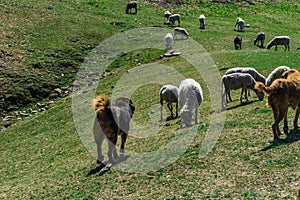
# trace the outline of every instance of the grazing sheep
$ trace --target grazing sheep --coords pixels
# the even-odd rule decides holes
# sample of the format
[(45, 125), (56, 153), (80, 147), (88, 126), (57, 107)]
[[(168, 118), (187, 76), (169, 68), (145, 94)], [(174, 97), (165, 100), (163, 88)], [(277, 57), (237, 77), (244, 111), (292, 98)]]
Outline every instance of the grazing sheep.
[(178, 34), (182, 36), (180, 37), (183, 38), (188, 39), (189, 35), (189, 33), (183, 28), (177, 27), (175, 28), (174, 29), (174, 39), (177, 39), (177, 36)]
[(164, 13), (164, 17), (168, 20), (171, 15), (172, 15), (170, 11), (165, 11)]
[[(236, 20), (235, 28), (236, 28), (236, 25), (238, 27), (237, 31), (242, 32), (244, 32), (244, 28), (245, 24), (244, 20), (242, 18), (238, 17)], [(233, 29), (235, 30), (237, 29)]]
[[(230, 91), (230, 90), (234, 90), (242, 88), (240, 99), (241, 104), (243, 103), (242, 100), (243, 93), (246, 100), (247, 102), (248, 100), (247, 94), (247, 89), (251, 89), (254, 90), (259, 100), (262, 101), (264, 97), (264, 95), (262, 92), (258, 92), (258, 91), (254, 89), (254, 87), (256, 83), (255, 79), (249, 74), (247, 73), (231, 73), (233, 74), (228, 74), (223, 76), (222, 79), (222, 85), (224, 88), (222, 91), (222, 105), (223, 111), (225, 108), (227, 103), (232, 100), (230, 95), (228, 95)], [(229, 98), (229, 100), (228, 102), (227, 94)], [(226, 99), (226, 104), (225, 102)]]
[(171, 48), (171, 44), (173, 40), (173, 37), (171, 33), (167, 33), (166, 37), (165, 35), (166, 46), (166, 50), (172, 49)]
[[(237, 68), (232, 68), (228, 70), (227, 70), (225, 74), (227, 75), (233, 73), (247, 73), (251, 75), (255, 80), (257, 82), (259, 81), (264, 83), (266, 82), (266, 78), (262, 75), (256, 70), (254, 68), (248, 67), (235, 67)], [(231, 100), (230, 92), (228, 92), (228, 96)], [(250, 96), (250, 91), (248, 91), (248, 96)]]
[(132, 2), (128, 2), (126, 8), (126, 14), (131, 13), (131, 10), (134, 9), (135, 10), (134, 14), (138, 13), (137, 12), (137, 2), (135, 1), (130, 1)]
[(242, 40), (241, 36), (235, 36), (234, 39), (234, 46), (236, 50), (241, 49), (242, 45)]
[(262, 91), (267, 95), (267, 99), (268, 105), (272, 109), (273, 113), (274, 121), (272, 128), (274, 139), (278, 139), (281, 134), (279, 127), (279, 123), (284, 119), (284, 127), (285, 133), (288, 128), (287, 123), (287, 117), (288, 107), (290, 106), (294, 108), (297, 108), (294, 120), (294, 127), (298, 129), (298, 123), (297, 123), (300, 111), (299, 107), (300, 99), (300, 72), (296, 72), (288, 75), (287, 79), (280, 78), (273, 81), (273, 82), (270, 86), (266, 86), (262, 83), (258, 82), (255, 86), (257, 90)]
[(288, 51), (290, 51), (290, 45), (289, 47), (290, 39), (288, 36), (277, 36), (275, 37), (267, 44), (266, 48), (269, 49), (273, 46), (275, 46), (275, 51), (277, 51), (277, 45), (284, 45), (285, 47), (285, 52), (288, 48)]
[(265, 33), (264, 32), (260, 32), (260, 34), (259, 32), (255, 40), (254, 41), (254, 45), (258, 45), (260, 41), (260, 47), (264, 47)]
[(178, 87), (177, 87), (173, 85), (164, 85), (160, 90), (160, 95), (161, 113), (161, 121), (163, 121), (163, 116), (162, 112), (163, 108), (163, 102), (165, 101), (167, 102), (167, 106), (169, 109), (171, 113), (171, 118), (174, 118), (174, 115), (172, 103), (175, 103), (176, 105), (176, 119), (178, 116)]
[(203, 29), (205, 29), (205, 24), (206, 26), (205, 21), (205, 17), (202, 13), (199, 17), (200, 27), (198, 28)]
[(174, 14), (170, 16), (169, 16), (167, 24), (170, 25), (172, 25), (172, 27), (175, 23), (175, 21), (178, 21), (178, 26), (180, 26), (180, 15), (178, 14)]
[(268, 76), (266, 80), (266, 86), (270, 86), (273, 81), (278, 78), (281, 78), (282, 74), (286, 71), (290, 69), (289, 67), (285, 66), (280, 66), (276, 68), (275, 68)]
[(117, 140), (118, 134), (120, 134), (122, 140), (120, 150), (122, 152), (124, 152), (125, 144), (127, 137), (129, 129), (131, 119), (134, 112), (135, 108), (131, 100), (124, 98), (118, 98), (113, 105), (110, 105), (109, 97), (105, 96), (97, 96), (93, 101), (93, 106), (96, 112), (96, 117), (94, 121), (93, 132), (94, 138), (97, 145), (97, 163), (101, 163), (103, 161), (104, 157), (102, 153), (101, 147), (105, 137), (108, 139), (108, 148), (109, 146), (108, 154), (109, 162), (116, 163), (118, 158), (118, 154), (115, 147)]
[(180, 112), (181, 118), (180, 128), (182, 128), (184, 124), (188, 127), (192, 126), (192, 114), (193, 116), (192, 110), (195, 109), (195, 124), (198, 124), (198, 108), (201, 104), (203, 100), (203, 96), (202, 89), (199, 83), (194, 80), (190, 78), (184, 80), (180, 83), (179, 90), (179, 104), (181, 108)]

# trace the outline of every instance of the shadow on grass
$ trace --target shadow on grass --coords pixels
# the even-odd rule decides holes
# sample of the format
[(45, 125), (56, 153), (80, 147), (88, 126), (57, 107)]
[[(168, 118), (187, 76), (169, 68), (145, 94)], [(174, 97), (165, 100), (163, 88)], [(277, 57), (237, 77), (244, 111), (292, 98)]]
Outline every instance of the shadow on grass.
[(228, 108), (225, 110), (230, 110), (238, 108), (244, 106), (249, 105), (255, 102), (260, 101), (258, 100), (254, 100), (250, 101), (244, 102), (241, 104), (239, 104), (235, 106)]
[(300, 129), (293, 129), (295, 130), (291, 130), (289, 134), (285, 137), (287, 138), (274, 140), (270, 143), (271, 144), (267, 146), (260, 151), (266, 151), (277, 147), (283, 145), (288, 145), (295, 142), (300, 141)]
[(90, 170), (86, 176), (90, 176), (98, 173), (99, 175), (100, 176), (101, 176), (108, 172), (109, 170), (110, 172), (111, 167), (112, 167), (117, 164), (123, 162), (129, 158), (129, 155), (120, 155), (118, 162), (114, 164), (108, 162), (102, 163), (101, 163), (95, 168)]

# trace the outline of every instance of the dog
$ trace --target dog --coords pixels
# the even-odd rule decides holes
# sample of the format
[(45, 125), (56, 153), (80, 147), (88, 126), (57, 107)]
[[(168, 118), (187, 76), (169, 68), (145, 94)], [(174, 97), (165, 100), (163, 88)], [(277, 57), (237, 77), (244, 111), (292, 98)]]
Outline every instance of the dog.
[(281, 78), (277, 79), (267, 88), (263, 83), (259, 82), (256, 83), (255, 88), (256, 89), (263, 92), (267, 95), (267, 101), (273, 112), (274, 120), (274, 124), (272, 125), (272, 129), (274, 136), (274, 140), (279, 139), (279, 135), (281, 135), (279, 128), (279, 124), (283, 118), (284, 120), (284, 128), (286, 132), (287, 126), (287, 113), (289, 105), (290, 106), (297, 110), (296, 111), (294, 122), (294, 127), (297, 128), (298, 126), (297, 122), (300, 111), (298, 107), (300, 100), (300, 74), (294, 73), (290, 73), (286, 79)]
[(120, 133), (122, 140), (120, 150), (121, 153), (125, 152), (125, 144), (129, 130), (130, 125), (130, 121), (132, 117), (135, 110), (133, 103), (130, 99), (124, 98), (119, 98), (112, 104), (107, 96), (97, 96), (93, 101), (93, 106), (96, 113), (96, 117), (94, 121), (93, 130), (94, 139), (97, 146), (97, 163), (99, 164), (103, 162), (104, 158), (101, 147), (105, 137), (108, 139), (108, 154), (109, 162), (116, 163), (119, 157), (116, 148), (117, 138)]

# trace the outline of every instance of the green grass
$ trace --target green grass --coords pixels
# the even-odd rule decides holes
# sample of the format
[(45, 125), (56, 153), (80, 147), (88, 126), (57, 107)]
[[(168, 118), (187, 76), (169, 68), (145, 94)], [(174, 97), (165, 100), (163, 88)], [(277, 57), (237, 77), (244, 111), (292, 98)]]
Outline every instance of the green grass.
[[(299, 130), (291, 131), (290, 135), (280, 142), (273, 142), (271, 127), (273, 121), (272, 112), (266, 105), (265, 101), (257, 101), (252, 91), (249, 103), (241, 106), (239, 102), (240, 91), (233, 91), (232, 96), (235, 101), (228, 105), (224, 127), (216, 145), (206, 157), (199, 159), (202, 142), (209, 130), (209, 122), (212, 110), (208, 89), (203, 79), (195, 69), (181, 57), (159, 59), (164, 50), (146, 49), (130, 52), (113, 62), (107, 70), (115, 73), (102, 79), (98, 84), (97, 93), (111, 95), (115, 91), (112, 87), (125, 74), (139, 63), (151, 63), (168, 65), (186, 77), (194, 78), (202, 84), (205, 100), (199, 110), (200, 117), (198, 131), (184, 154), (176, 161), (158, 170), (146, 173), (123, 172), (113, 168), (102, 176), (98, 176), (99, 166), (95, 163), (95, 159), (85, 148), (74, 125), (72, 109), (72, 95), (56, 101), (49, 110), (19, 121), (0, 133), (0, 153), (1, 157), (0, 170), (0, 199), (186, 199), (295, 199), (300, 184), (299, 179)], [(165, 8), (142, 1), (137, 15), (125, 15), (124, 6), (127, 1), (78, 0), (74, 1), (54, 0), (45, 2), (28, 0), (16, 1), (1, 0), (0, 6), (5, 12), (0, 25), (4, 33), (1, 37), (1, 48), (12, 55), (0, 59), (0, 67), (1, 95), (5, 95), (5, 102), (0, 98), (2, 116), (7, 109), (16, 105), (21, 106), (44, 99), (47, 93), (56, 87), (69, 86), (74, 79), (83, 59), (102, 41), (117, 33), (134, 28), (163, 25), (163, 13)], [(300, 43), (298, 28), (300, 5), (297, 1), (282, 1), (258, 3), (254, 6), (239, 4), (196, 3), (196, 1), (188, 1), (181, 7), (176, 6), (169, 8), (174, 12), (180, 13), (182, 17), (182, 26), (188, 30), (192, 38), (204, 47), (211, 55), (222, 76), (229, 67), (253, 67), (266, 76), (276, 67), (282, 65), (298, 68), (299, 53), (295, 50)], [(130, 134), (125, 150), (141, 153), (154, 151), (170, 143), (179, 127), (179, 119), (167, 121), (168, 126), (163, 126), (161, 131), (146, 138), (136, 138)], [(132, 98), (137, 109), (133, 120), (140, 125), (146, 125), (150, 120), (149, 112), (151, 106), (159, 103), (158, 96), (160, 84), (147, 84), (133, 92)], [(277, 51), (256, 48), (253, 43), (256, 34), (263, 30), (266, 34), (266, 42), (276, 35), (289, 35), (291, 39), (291, 52), (285, 52), (280, 46)], [(242, 17), (252, 26), (243, 33), (233, 32), (234, 22), (237, 15)], [(243, 37), (242, 50), (236, 51), (233, 47), (233, 37), (238, 34)], [(207, 16), (207, 29), (199, 30), (198, 19), (200, 12)], [(28, 98), (21, 102), (8, 102), (19, 96)], [(291, 128), (294, 111), (290, 109), (288, 120)], [(119, 21), (126, 22), (120, 26), (114, 26), (109, 23)]]

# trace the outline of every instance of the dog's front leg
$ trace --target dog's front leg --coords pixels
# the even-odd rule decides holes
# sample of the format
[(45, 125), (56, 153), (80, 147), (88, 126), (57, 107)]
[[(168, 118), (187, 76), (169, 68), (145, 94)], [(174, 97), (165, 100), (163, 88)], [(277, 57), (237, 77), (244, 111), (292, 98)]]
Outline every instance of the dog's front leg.
[(300, 112), (300, 107), (298, 106), (297, 106), (295, 115), (293, 123), (294, 125), (294, 129), (295, 129), (299, 128), (298, 124), (298, 120)]

